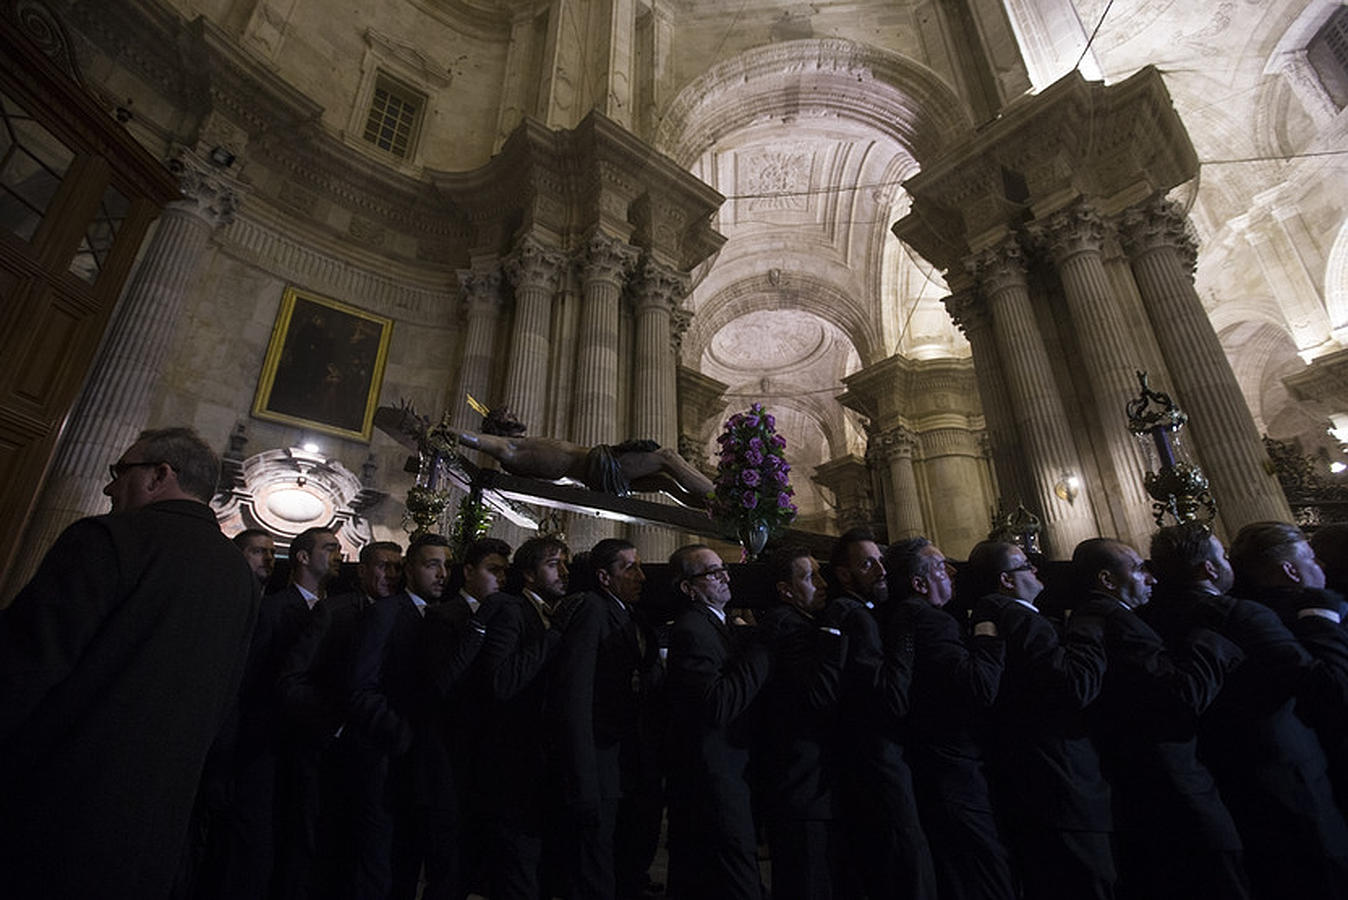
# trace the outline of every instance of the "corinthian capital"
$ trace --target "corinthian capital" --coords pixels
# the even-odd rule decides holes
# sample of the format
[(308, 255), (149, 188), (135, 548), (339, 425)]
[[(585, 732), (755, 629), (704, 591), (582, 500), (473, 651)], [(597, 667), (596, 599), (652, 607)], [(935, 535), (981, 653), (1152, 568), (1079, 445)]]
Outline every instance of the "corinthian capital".
[(566, 263), (566, 256), (558, 251), (547, 248), (534, 237), (529, 236), (522, 241), (504, 264), (505, 272), (515, 289), (528, 288), (539, 288), (552, 292), (557, 289), (560, 275)]
[(675, 308), (671, 315), (671, 328), (670, 332), (671, 348), (676, 357), (680, 356), (683, 338), (691, 324), (693, 312), (684, 308)]
[(1052, 214), (1046, 222), (1031, 229), (1032, 234), (1050, 251), (1056, 261), (1060, 263), (1079, 253), (1090, 251), (1098, 253), (1103, 252), (1108, 226), (1097, 210), (1088, 204), (1079, 203), (1071, 207)]
[(470, 315), (477, 313), (498, 314), (503, 301), (502, 292), (502, 272), (497, 268), (482, 270), (459, 270), (457, 274), (467, 310)]
[(1024, 287), (1026, 283), (1026, 271), (1024, 254), (1015, 238), (1011, 236), (999, 245), (976, 254), (965, 262), (965, 268), (978, 282), (983, 288), (985, 294), (990, 295), (1010, 287)]
[(1177, 251), (1192, 273), (1196, 264), (1197, 254), (1197, 241), (1189, 225), (1187, 216), (1177, 203), (1163, 198), (1157, 198), (1124, 211), (1119, 218), (1119, 230), (1126, 250), (1130, 256), (1136, 257), (1158, 249), (1170, 248)]
[(199, 218), (214, 230), (231, 224), (240, 203), (241, 185), (228, 170), (212, 164), (193, 153), (183, 152), (170, 162), (170, 168), (178, 173), (180, 199), (171, 203), (171, 208), (186, 212)]
[(866, 458), (873, 460), (886, 461), (896, 458), (912, 458), (918, 446), (918, 435), (903, 426), (895, 426), (887, 429), (870, 429)]
[(634, 308), (638, 311), (650, 307), (673, 311), (688, 292), (689, 280), (688, 276), (669, 267), (648, 259), (639, 268), (631, 288), (631, 297)]
[(991, 324), (986, 302), (974, 288), (965, 288), (945, 297), (942, 301), (954, 322), (966, 336), (986, 329)]
[(585, 281), (605, 281), (620, 287), (637, 262), (640, 253), (639, 249), (602, 232), (592, 232), (582, 249), (579, 257)]

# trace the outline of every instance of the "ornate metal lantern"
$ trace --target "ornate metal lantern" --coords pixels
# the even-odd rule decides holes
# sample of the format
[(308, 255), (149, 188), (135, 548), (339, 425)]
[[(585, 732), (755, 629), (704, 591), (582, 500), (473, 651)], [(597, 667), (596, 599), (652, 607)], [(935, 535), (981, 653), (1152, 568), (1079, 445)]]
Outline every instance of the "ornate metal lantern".
[(1179, 433), (1189, 419), (1167, 394), (1151, 390), (1145, 371), (1138, 371), (1140, 394), (1126, 405), (1130, 431), (1138, 437), (1148, 462), (1143, 486), (1153, 499), (1153, 515), (1158, 526), (1164, 526), (1167, 513), (1178, 523), (1199, 520), (1211, 523), (1216, 516), (1216, 503), (1209, 491), (1208, 481), (1200, 467), (1188, 460)]

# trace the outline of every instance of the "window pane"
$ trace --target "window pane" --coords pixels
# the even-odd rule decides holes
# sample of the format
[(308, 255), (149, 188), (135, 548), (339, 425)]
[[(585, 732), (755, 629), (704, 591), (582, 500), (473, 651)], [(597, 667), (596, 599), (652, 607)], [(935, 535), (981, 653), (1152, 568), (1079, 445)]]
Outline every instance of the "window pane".
[(0, 226), (27, 241), (31, 239), (73, 158), (73, 152), (8, 97), (0, 93)]
[(91, 284), (95, 283), (120, 228), (125, 220), (130, 204), (128, 198), (110, 184), (106, 189), (93, 219), (90, 223), (69, 268), (74, 273)]

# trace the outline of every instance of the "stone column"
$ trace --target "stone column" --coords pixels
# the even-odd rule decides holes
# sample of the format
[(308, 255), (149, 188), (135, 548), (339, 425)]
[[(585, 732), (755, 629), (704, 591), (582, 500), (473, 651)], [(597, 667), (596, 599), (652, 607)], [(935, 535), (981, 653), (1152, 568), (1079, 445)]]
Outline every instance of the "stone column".
[(124, 296), (115, 311), (105, 339), (59, 445), (42, 494), (24, 539), (28, 559), (16, 561), (13, 584), (25, 584), (45, 551), (64, 528), (76, 519), (108, 511), (108, 502), (101, 492), (108, 481), (108, 468), (149, 424), (151, 395), (172, 342), (187, 293), (214, 232), (232, 221), (239, 202), (236, 182), (220, 170), (185, 156), (186, 169), (181, 177), (181, 199), (169, 204), (164, 210)]
[(551, 309), (565, 260), (561, 253), (548, 250), (534, 238), (528, 236), (505, 263), (505, 271), (514, 287), (515, 299), (514, 326), (502, 400), (530, 430), (531, 435), (546, 434), (547, 371), (550, 355)]
[(1037, 236), (1047, 244), (1059, 273), (1085, 371), (1099, 419), (1101, 433), (1119, 490), (1094, 493), (1110, 503), (1118, 537), (1138, 547), (1145, 547), (1154, 524), (1150, 514), (1151, 502), (1143, 486), (1144, 469), (1132, 435), (1127, 429), (1125, 406), (1137, 393), (1136, 371), (1144, 366), (1112, 288), (1102, 257), (1107, 227), (1098, 212), (1088, 205), (1080, 204), (1051, 216), (1046, 227), (1035, 229)]
[[(687, 291), (688, 279), (681, 273), (647, 259), (631, 296), (636, 315), (635, 322), (634, 385), (631, 420), (632, 438), (656, 440), (662, 447), (678, 448), (677, 374), (672, 314)], [(644, 559), (663, 560), (676, 548), (677, 534), (667, 528), (642, 526), (630, 529), (630, 536)]]
[[(639, 250), (601, 231), (590, 236), (581, 253), (583, 294), (577, 338), (577, 363), (573, 394), (572, 441), (586, 446), (616, 442), (619, 323), (619, 301), (626, 278), (636, 262)], [(613, 527), (593, 517), (573, 516), (569, 531), (573, 551), (587, 550), (598, 540), (613, 533)]]
[(874, 508), (870, 493), (870, 477), (864, 460), (854, 455), (847, 455), (823, 463), (815, 467), (813, 479), (817, 484), (833, 492), (835, 499), (836, 528), (840, 534), (854, 527), (870, 527)]
[(1196, 249), (1185, 228), (1185, 215), (1175, 203), (1159, 198), (1123, 213), (1122, 231), (1140, 293), (1174, 383), (1173, 396), (1190, 417), (1188, 429), (1194, 434), (1223, 524), (1230, 534), (1249, 522), (1264, 520), (1292, 521), (1290, 508), (1276, 480), (1265, 468), (1267, 456), (1238, 383), (1194, 286), (1192, 278)]
[(989, 512), (995, 503), (985, 490), (987, 485), (986, 465), (979, 434), (964, 428), (946, 427), (925, 431), (920, 436), (920, 463), (915, 466), (929, 515), (924, 534), (954, 558), (964, 558), (975, 544), (986, 536), (989, 529)]
[(973, 287), (954, 292), (943, 300), (950, 315), (969, 341), (993, 467), (997, 477), (997, 494), (1013, 510), (1018, 503), (1032, 503), (1034, 492), (1025, 470), (1025, 462), (1019, 451), (1020, 443), (994, 334), (986, 302)]
[(979, 254), (971, 263), (971, 269), (979, 281), (988, 302), (1011, 407), (1018, 425), (1022, 451), (1026, 454), (1033, 494), (1026, 505), (1041, 512), (1045, 529), (1045, 554), (1053, 558), (1067, 558), (1079, 541), (1096, 535), (1096, 524), (1089, 496), (1083, 491), (1072, 503), (1057, 496), (1053, 486), (1067, 475), (1082, 473), (1068, 423), (1031, 305), (1021, 251), (1011, 239), (998, 248)]
[(467, 398), (470, 394), (479, 402), (490, 407), (494, 399), (489, 396), (492, 366), (495, 359), (495, 338), (502, 305), (502, 275), (500, 270), (494, 268), (489, 270), (459, 270), (458, 275), (466, 310), (466, 323), (464, 345), (457, 396), (453, 402), (455, 424), (461, 428), (476, 431), (480, 429), (482, 416), (471, 408)]
[(885, 464), (889, 487), (886, 514), (888, 537), (890, 542), (923, 534), (923, 519), (913, 460), (917, 444), (917, 436), (907, 428), (897, 426), (873, 433), (867, 453)]

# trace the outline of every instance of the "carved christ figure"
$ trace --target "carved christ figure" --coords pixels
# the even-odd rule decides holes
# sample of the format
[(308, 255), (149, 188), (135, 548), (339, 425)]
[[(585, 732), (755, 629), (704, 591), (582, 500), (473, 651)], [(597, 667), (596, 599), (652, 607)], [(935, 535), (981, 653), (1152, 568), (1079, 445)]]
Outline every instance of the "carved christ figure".
[[(424, 420), (419, 420), (423, 436), (416, 436), (421, 450), (429, 439), (434, 444), (459, 444), (480, 451), (496, 459), (508, 474), (547, 480), (568, 480), (598, 491), (626, 497), (631, 491), (663, 492), (686, 506), (704, 508), (706, 496), (713, 490), (713, 482), (673, 450), (644, 439), (618, 444), (587, 447), (559, 439), (524, 436), (525, 426), (506, 409), (500, 408), (487, 412), (481, 433), (455, 430), (443, 423), (427, 430)], [(407, 420), (411, 411), (380, 408), (375, 421), (392, 434), (409, 434)], [(395, 424), (386, 411), (402, 420)]]

